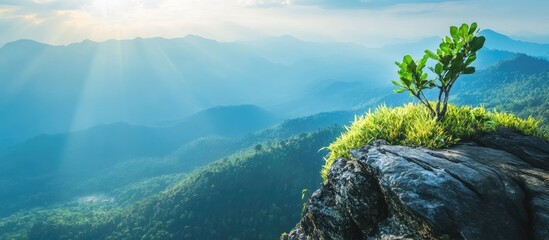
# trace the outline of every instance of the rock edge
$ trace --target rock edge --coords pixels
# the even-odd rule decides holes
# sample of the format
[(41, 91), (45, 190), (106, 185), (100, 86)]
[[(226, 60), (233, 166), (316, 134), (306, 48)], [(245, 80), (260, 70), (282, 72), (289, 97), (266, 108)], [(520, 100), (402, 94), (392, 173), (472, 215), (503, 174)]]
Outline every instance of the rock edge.
[(340, 158), (335, 161), (322, 187), (310, 196), (307, 211), (298, 225), (289, 233), (289, 239), (297, 240), (316, 239), (518, 239), (548, 239), (549, 232), (549, 144), (541, 138), (521, 135), (506, 129), (499, 129), (495, 133), (475, 137), (474, 141), (442, 150), (434, 150), (387, 145), (382, 139), (350, 152), (355, 161)]

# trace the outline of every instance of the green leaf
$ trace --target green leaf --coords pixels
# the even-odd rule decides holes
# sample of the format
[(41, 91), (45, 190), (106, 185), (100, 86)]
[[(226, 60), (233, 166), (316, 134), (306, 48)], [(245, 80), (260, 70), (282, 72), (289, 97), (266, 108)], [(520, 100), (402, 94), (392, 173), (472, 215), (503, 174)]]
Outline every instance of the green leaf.
[(439, 61), (437, 60), (439, 60), (439, 56), (434, 53), (433, 52), (429, 50), (425, 50), (426, 56), (427, 56), (432, 59), (435, 60)]
[(477, 57), (476, 54), (472, 54), (474, 55), (470, 55), (466, 61), (465, 66), (469, 66), (471, 63), (475, 61)]
[(425, 54), (423, 58), (419, 60), (419, 64), (418, 64), (416, 69), (418, 70), (416, 71), (422, 71), (423, 67), (424, 68), (427, 61), (429, 57), (426, 55)]
[(455, 59), (452, 61), (452, 65), (457, 66), (461, 66), (462, 62), (463, 64), (464, 57), (463, 53), (459, 52), (455, 55)]
[(443, 65), (441, 63), (437, 63), (435, 66), (435, 73), (439, 75), (441, 75), (443, 70)]
[(441, 50), (449, 54), (453, 53), (452, 52), (452, 51), (449, 46), (448, 44), (443, 42), (443, 44), (442, 42), (439, 46)]
[(403, 88), (399, 89), (393, 90), (394, 93), (402, 93), (408, 91), (405, 89), (401, 89)]
[(468, 67), (463, 70), (463, 74), (471, 74), (475, 72), (475, 67)]
[(468, 34), (469, 36), (468, 29), (469, 31), (469, 26), (467, 24), (463, 23), (460, 28), (459, 31), (460, 29), (460, 34), (463, 38), (467, 38)]
[(401, 82), (403, 83), (405, 87), (410, 88), (410, 86), (412, 82), (411, 77), (411, 73), (409, 76), (403, 77), (401, 78)]
[(477, 51), (483, 47), (486, 39), (484, 36), (480, 36), (478, 37), (474, 37), (471, 41), (470, 46), (471, 44), (471, 52), (473, 52), (473, 53)]
[(474, 34), (476, 29), (477, 29), (477, 23), (475, 22), (473, 22), (470, 27), (469, 31), (469, 35), (470, 35)]
[(458, 28), (455, 26), (451, 26), (450, 29), (450, 33), (452, 37), (456, 40), (457, 40), (459, 36), (458, 35)]
[(407, 69), (408, 72), (415, 72), (415, 71), (417, 67), (417, 64), (416, 66), (415, 62), (412, 61), (412, 62), (408, 64), (406, 69)]
[(407, 56), (404, 56), (403, 61), (403, 63), (409, 64), (413, 62), (413, 58), (409, 55), (405, 55)]
[(393, 80), (392, 83), (397, 86), (401, 87), (402, 85), (398, 82)]
[(456, 46), (456, 49), (458, 49), (458, 51), (461, 51), (462, 47), (463, 49), (464, 43), (463, 42), (459, 42)]
[(443, 57), (440, 60), (440, 62), (444, 65), (448, 65), (452, 59), (452, 56), (451, 55), (447, 55)]

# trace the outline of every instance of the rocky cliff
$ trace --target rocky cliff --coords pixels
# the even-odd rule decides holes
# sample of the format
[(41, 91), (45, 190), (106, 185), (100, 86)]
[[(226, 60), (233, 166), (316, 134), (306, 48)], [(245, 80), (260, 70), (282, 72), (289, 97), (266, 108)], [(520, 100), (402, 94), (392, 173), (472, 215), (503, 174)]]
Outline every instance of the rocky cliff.
[(323, 186), (310, 197), (307, 211), (298, 225), (289, 233), (289, 239), (427, 239), (549, 239), (549, 144), (544, 139), (520, 135), (505, 129), (500, 129), (495, 133), (477, 137), (473, 141), (442, 150), (434, 150), (386, 145), (384, 141), (379, 141), (352, 151), (353, 161), (341, 158), (334, 163)]

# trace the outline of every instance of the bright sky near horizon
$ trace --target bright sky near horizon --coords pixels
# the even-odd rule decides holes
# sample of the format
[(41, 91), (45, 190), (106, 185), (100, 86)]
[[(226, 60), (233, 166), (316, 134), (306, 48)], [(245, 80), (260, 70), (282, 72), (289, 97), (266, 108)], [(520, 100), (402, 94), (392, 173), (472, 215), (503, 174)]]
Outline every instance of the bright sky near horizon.
[(99, 41), (111, 39), (129, 39), (139, 37), (157, 37), (174, 38), (192, 34), (223, 41), (254, 39), (270, 36), (291, 35), (301, 39), (313, 41), (353, 42), (369, 46), (376, 46), (446, 34), (450, 25), (476, 21), (482, 29), (489, 28), (508, 35), (549, 41), (549, 1), (539, 0), (412, 0), (408, 1), (400, 0), (0, 0), (0, 46), (8, 42), (20, 39), (30, 39), (51, 44), (67, 44), (88, 39)]

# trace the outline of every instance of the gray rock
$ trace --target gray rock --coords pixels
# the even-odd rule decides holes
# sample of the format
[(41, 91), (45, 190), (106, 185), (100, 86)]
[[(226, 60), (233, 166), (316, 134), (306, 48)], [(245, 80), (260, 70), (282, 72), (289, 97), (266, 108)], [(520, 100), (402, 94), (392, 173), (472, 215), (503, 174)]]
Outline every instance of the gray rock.
[(475, 137), (475, 142), (483, 146), (491, 147), (491, 148), (503, 150), (521, 157), (526, 162), (535, 167), (545, 170), (549, 170), (549, 160), (547, 160), (549, 152), (549, 146), (546, 141), (540, 138), (531, 137), (519, 134), (517, 134), (510, 130), (505, 128), (500, 128), (494, 133), (488, 134)]
[(355, 162), (340, 158), (335, 161), (323, 186), (312, 195), (308, 203), (308, 210), (296, 228), (290, 232), (289, 239), (485, 239), (549, 239), (549, 174), (546, 167), (549, 163), (549, 145), (545, 140), (516, 134), (509, 131), (499, 131), (495, 134), (475, 138), (475, 142), (459, 145), (443, 150), (434, 150), (387, 145), (380, 140), (351, 152)]

